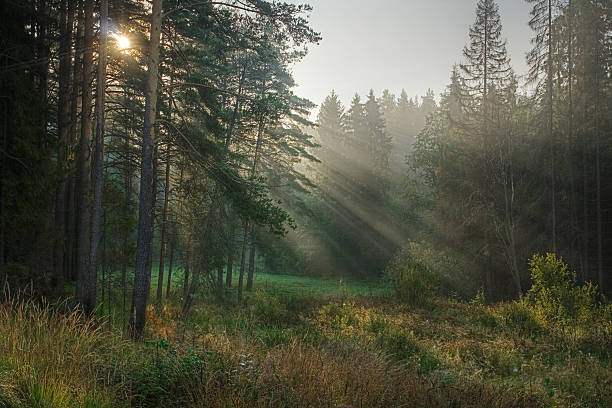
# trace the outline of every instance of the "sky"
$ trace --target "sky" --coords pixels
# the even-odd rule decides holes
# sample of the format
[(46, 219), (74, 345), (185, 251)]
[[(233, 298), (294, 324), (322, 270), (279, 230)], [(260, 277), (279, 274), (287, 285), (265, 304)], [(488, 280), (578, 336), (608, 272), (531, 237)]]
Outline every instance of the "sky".
[[(311, 45), (307, 57), (292, 68), (297, 85), (296, 93), (319, 105), (333, 88), (347, 107), (356, 91), (364, 97), (371, 87), (379, 96), (385, 88), (398, 96), (403, 88), (409, 96), (424, 95), (429, 87), (438, 96), (448, 84), (453, 64), (462, 62), (462, 49), (468, 41), (468, 30), (475, 20), (476, 0), (293, 0), (292, 3), (307, 3), (313, 7), (310, 17), (311, 27), (321, 34), (323, 38), (319, 45)], [(525, 0), (497, 0), (503, 28), (502, 35), (507, 41), (507, 48), (515, 71), (520, 75), (526, 74), (525, 54), (529, 50), (532, 33), (528, 26), (530, 6)]]

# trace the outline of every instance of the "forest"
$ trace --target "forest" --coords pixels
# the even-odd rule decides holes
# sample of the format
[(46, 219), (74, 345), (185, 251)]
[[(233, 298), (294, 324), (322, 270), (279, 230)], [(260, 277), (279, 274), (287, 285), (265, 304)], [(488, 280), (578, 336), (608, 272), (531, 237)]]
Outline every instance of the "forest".
[(0, 0), (0, 403), (0, 408), (60, 407), (612, 407), (612, 187), (612, 4), (606, 0), (522, 0), (532, 10), (523, 17), (531, 38), (526, 76), (515, 73), (498, 0), (465, 1), (474, 22), (465, 28), (461, 61), (449, 67), (445, 91), (413, 95), (358, 82), (353, 88), (374, 87), (367, 94), (342, 95), (331, 89), (321, 102), (300, 96), (293, 70), (327, 37), (309, 20), (317, 8), (295, 1), (249, 0)]

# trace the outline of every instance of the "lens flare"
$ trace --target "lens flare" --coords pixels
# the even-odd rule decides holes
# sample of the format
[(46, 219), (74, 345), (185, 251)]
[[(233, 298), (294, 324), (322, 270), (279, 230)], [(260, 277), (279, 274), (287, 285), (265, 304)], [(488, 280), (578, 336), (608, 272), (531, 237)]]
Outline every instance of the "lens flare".
[(124, 50), (130, 48), (130, 41), (128, 37), (116, 34), (113, 34), (114, 37), (117, 42), (119, 49)]

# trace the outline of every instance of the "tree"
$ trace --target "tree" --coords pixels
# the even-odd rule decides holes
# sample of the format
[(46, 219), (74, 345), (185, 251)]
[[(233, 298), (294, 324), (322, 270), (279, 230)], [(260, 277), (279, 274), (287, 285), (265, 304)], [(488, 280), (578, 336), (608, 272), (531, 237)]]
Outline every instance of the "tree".
[(130, 326), (132, 337), (139, 340), (142, 336), (146, 318), (146, 305), (149, 293), (150, 281), (150, 274), (146, 269), (151, 255), (153, 198), (153, 151), (155, 143), (155, 127), (157, 108), (157, 86), (159, 67), (159, 56), (162, 16), (162, 0), (153, 0), (151, 12), (150, 35), (147, 62), (147, 75), (145, 99), (144, 124), (142, 143), (142, 152), (140, 168), (140, 184), (138, 222), (138, 231), (133, 295), (130, 316)]
[(367, 187), (368, 191), (374, 197), (383, 198), (387, 192), (389, 181), (389, 159), (392, 139), (388, 135), (386, 129), (385, 122), (382, 116), (379, 105), (372, 89), (370, 91), (367, 102), (365, 104), (365, 129), (367, 133), (367, 145), (368, 163), (372, 163), (369, 171), (371, 181)]
[(96, 303), (91, 303), (91, 299), (88, 295), (91, 287), (89, 263), (90, 259), (91, 229), (90, 219), (91, 215), (90, 187), (91, 183), (90, 177), (91, 167), (90, 151), (92, 124), (91, 116), (92, 106), (92, 95), (91, 84), (93, 69), (93, 22), (94, 0), (84, 0), (83, 19), (83, 24), (84, 37), (82, 59), (82, 82), (80, 143), (79, 147), (78, 166), (78, 207), (77, 230), (77, 298), (85, 311), (89, 313), (93, 311)]
[(87, 303), (90, 312), (97, 306), (98, 256), (102, 233), (101, 229), (102, 219), (102, 203), (104, 168), (105, 108), (106, 81), (107, 61), (108, 21), (108, 0), (100, 0), (100, 30), (96, 101), (96, 131), (94, 151), (93, 170), (93, 200), (91, 226), (91, 236), (87, 290)]
[(536, 93), (543, 102), (545, 117), (544, 123), (549, 140), (550, 158), (550, 183), (551, 205), (551, 234), (552, 252), (557, 251), (556, 179), (555, 166), (555, 141), (553, 129), (553, 85), (554, 79), (553, 56), (556, 39), (554, 37), (553, 20), (555, 12), (552, 0), (526, 0), (533, 5), (529, 25), (536, 35), (532, 40), (533, 48), (527, 55), (527, 61), (530, 67), (529, 76), (530, 81), (537, 84)]
[(476, 21), (469, 29), (469, 44), (464, 47), (463, 54), (466, 61), (460, 65), (463, 75), (463, 83), (466, 87), (465, 94), (469, 99), (463, 99), (464, 107), (470, 111), (473, 120), (479, 122), (481, 142), (483, 150), (487, 143), (486, 139), (490, 120), (489, 103), (489, 97), (492, 90), (501, 92), (509, 86), (512, 81), (513, 74), (510, 66), (505, 43), (501, 38), (502, 27), (497, 5), (494, 0), (479, 0), (476, 9)]

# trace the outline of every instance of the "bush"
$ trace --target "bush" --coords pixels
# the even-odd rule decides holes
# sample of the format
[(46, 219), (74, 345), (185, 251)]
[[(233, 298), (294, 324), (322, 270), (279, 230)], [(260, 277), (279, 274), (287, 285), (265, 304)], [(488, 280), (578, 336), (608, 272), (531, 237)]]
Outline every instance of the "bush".
[(359, 327), (359, 321), (353, 304), (344, 302), (330, 302), (320, 308), (316, 321), (318, 324), (327, 329), (331, 329), (331, 333), (340, 332), (349, 329)]
[(275, 296), (264, 290), (257, 290), (252, 297), (251, 309), (255, 317), (260, 321), (267, 324), (278, 326), (282, 325), (289, 318), (289, 314), (285, 305), (281, 302), (277, 296)]
[(575, 273), (569, 270), (566, 264), (554, 254), (549, 253), (544, 256), (536, 254), (531, 258), (530, 263), (532, 286), (528, 292), (526, 299), (531, 305), (538, 316), (547, 322), (555, 324), (580, 323), (592, 324), (595, 320), (600, 320), (604, 308), (597, 301), (597, 287), (589, 282), (581, 286), (577, 284)]
[(512, 302), (500, 305), (500, 310), (499, 315), (505, 326), (517, 332), (520, 336), (537, 334), (540, 329), (540, 324), (532, 308), (526, 303), (522, 301)]
[(423, 262), (411, 255), (410, 251), (403, 250), (399, 252), (386, 271), (386, 278), (390, 283), (398, 299), (411, 304), (421, 306), (427, 304), (432, 297), (436, 294), (437, 281), (433, 275)]

